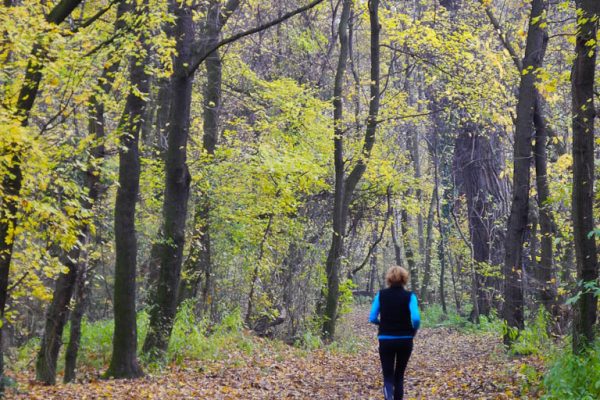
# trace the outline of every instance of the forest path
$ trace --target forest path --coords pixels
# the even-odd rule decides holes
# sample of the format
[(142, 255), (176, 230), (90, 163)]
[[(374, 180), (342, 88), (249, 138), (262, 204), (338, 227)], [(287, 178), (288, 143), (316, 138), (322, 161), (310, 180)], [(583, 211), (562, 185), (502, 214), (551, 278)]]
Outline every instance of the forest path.
[[(367, 322), (367, 310), (359, 309), (347, 316), (339, 328), (339, 333), (352, 343), (352, 351), (321, 350), (301, 351), (286, 345), (259, 339), (250, 353), (234, 349), (217, 362), (191, 361), (172, 366), (164, 374), (135, 381), (110, 381), (94, 380), (85, 384), (58, 385), (53, 387), (46, 387), (33, 384), (26, 388), (21, 386), (22, 394), (16, 398), (39, 399), (201, 399), (320, 399), (324, 400), (341, 399), (361, 400), (382, 398), (380, 371), (374, 327)], [(510, 360), (504, 355), (499, 338), (493, 335), (466, 333), (446, 328), (421, 329), (415, 341), (415, 349), (408, 368), (406, 380), (406, 399), (520, 399), (517, 378), (518, 367), (528, 360)]]

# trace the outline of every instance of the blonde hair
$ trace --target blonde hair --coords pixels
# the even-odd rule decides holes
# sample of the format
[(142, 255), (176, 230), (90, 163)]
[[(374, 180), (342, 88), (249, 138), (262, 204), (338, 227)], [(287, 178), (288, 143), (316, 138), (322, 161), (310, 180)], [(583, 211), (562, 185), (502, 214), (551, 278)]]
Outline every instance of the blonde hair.
[(389, 268), (386, 274), (386, 280), (387, 286), (392, 287), (397, 287), (399, 286), (404, 287), (408, 283), (409, 277), (409, 272), (404, 268), (396, 265)]

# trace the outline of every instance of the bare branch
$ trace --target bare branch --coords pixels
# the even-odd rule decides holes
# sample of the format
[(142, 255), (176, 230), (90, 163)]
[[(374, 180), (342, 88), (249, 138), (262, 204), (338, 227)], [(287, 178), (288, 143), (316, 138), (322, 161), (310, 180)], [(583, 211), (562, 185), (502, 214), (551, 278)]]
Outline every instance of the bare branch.
[(313, 8), (325, 0), (314, 0), (305, 6), (296, 9), (285, 14), (280, 17), (251, 29), (244, 31), (222, 40), (218, 43), (209, 49), (196, 55), (197, 59), (192, 62), (188, 74), (192, 74), (196, 71), (203, 61), (215, 51), (224, 46), (245, 37), (268, 29), (281, 23), (301, 13)]

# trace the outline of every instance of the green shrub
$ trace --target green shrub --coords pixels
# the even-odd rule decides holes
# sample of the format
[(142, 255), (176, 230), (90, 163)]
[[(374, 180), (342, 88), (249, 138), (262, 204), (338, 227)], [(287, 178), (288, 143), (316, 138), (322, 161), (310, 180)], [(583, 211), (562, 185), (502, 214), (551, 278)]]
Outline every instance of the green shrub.
[(21, 371), (25, 370), (31, 366), (31, 365), (35, 365), (35, 358), (37, 354), (41, 340), (38, 338), (33, 338), (20, 347), (14, 352), (9, 353), (10, 357), (9, 363), (10, 367), (13, 371)]
[[(83, 318), (81, 329), (81, 338), (80, 347), (78, 355), (78, 364), (92, 367), (99, 370), (106, 367), (110, 360), (112, 352), (112, 343), (114, 327), (114, 322), (112, 319), (108, 320), (89, 321)], [(147, 329), (149, 318), (147, 312), (140, 312), (137, 316), (138, 342), (138, 348), (141, 348), (142, 340), (145, 336)], [(67, 325), (64, 330), (63, 343), (68, 343), (70, 330), (69, 325)], [(59, 360), (59, 370), (64, 369), (64, 357), (61, 353)], [(64, 345), (62, 350), (64, 351)]]
[(344, 279), (339, 286), (338, 313), (340, 317), (352, 311), (352, 305), (354, 301), (352, 291), (358, 287), (351, 279)]
[(321, 338), (320, 334), (316, 333), (311, 330), (306, 330), (299, 339), (297, 339), (294, 345), (305, 350), (315, 350), (323, 347), (324, 344)]
[(447, 309), (448, 313), (444, 313), (440, 304), (432, 304), (421, 310), (421, 326), (429, 328), (438, 327), (465, 327), (468, 322), (465, 318), (460, 316), (454, 309)]
[(187, 359), (208, 360), (215, 360), (221, 358), (228, 350), (233, 348), (248, 353), (253, 350), (252, 338), (243, 331), (243, 319), (238, 308), (225, 316), (221, 322), (212, 328), (213, 333), (209, 334), (209, 321), (205, 319), (198, 319), (194, 312), (195, 304), (191, 301), (182, 303), (177, 314), (169, 344), (167, 355), (167, 360), (178, 364)]
[[(253, 350), (253, 339), (243, 331), (243, 321), (240, 311), (236, 310), (225, 316), (221, 323), (213, 327), (212, 334), (208, 333), (209, 324), (207, 320), (197, 318), (194, 313), (194, 302), (184, 302), (178, 311), (175, 320), (165, 362), (181, 363), (184, 359), (216, 360), (228, 349), (234, 348), (249, 353)], [(95, 369), (99, 371), (105, 369), (109, 363), (112, 352), (112, 344), (114, 325), (113, 319), (107, 320), (90, 321), (85, 318), (82, 322), (82, 329), (80, 346), (77, 365)], [(35, 364), (35, 358), (39, 349), (40, 338), (36, 338), (29, 341), (15, 351), (12, 357), (11, 369), (15, 371), (23, 371)], [(148, 328), (149, 318), (147, 312), (143, 311), (137, 315), (138, 341), (138, 349), (141, 349)], [(164, 368), (164, 364), (151, 362), (142, 353), (140, 359), (151, 372)], [(64, 367), (64, 351), (66, 346), (63, 346), (58, 362), (58, 372), (62, 371)], [(68, 343), (70, 330), (68, 325), (64, 329), (63, 343)]]
[(502, 333), (502, 323), (493, 310), (489, 317), (481, 316), (479, 324), (471, 323), (466, 317), (462, 316), (454, 309), (448, 307), (445, 315), (442, 308), (439, 304), (433, 304), (421, 311), (421, 326), (428, 328), (446, 327), (474, 333), (480, 332), (485, 333)]
[(515, 355), (539, 355), (543, 353), (546, 354), (552, 349), (553, 343), (548, 334), (548, 324), (549, 318), (548, 314), (545, 310), (540, 309), (532, 323), (527, 324), (525, 329), (517, 335), (514, 342), (511, 347), (511, 352)]
[(595, 400), (600, 399), (600, 341), (597, 341), (593, 348), (589, 349), (585, 354), (578, 355), (574, 355), (568, 347), (561, 351), (557, 351), (552, 359), (551, 366), (543, 380), (543, 386), (545, 394), (541, 399), (552, 400)]

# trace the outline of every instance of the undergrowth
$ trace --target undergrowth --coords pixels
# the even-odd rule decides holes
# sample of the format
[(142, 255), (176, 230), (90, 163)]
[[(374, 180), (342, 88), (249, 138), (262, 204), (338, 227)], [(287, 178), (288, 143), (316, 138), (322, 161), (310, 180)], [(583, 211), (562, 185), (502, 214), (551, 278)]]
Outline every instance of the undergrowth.
[(542, 398), (546, 400), (578, 399), (579, 400), (595, 400), (600, 399), (600, 340), (597, 340), (594, 345), (584, 353), (579, 355), (574, 355), (570, 348), (570, 342), (568, 339), (564, 346), (553, 353), (549, 363), (550, 367), (543, 379), (542, 385), (545, 393)]
[(502, 324), (500, 320), (494, 312), (489, 317), (481, 316), (479, 325), (468, 320), (468, 318), (460, 314), (454, 308), (447, 308), (446, 314), (440, 305), (435, 304), (426, 307), (421, 313), (421, 327), (430, 328), (438, 328), (443, 327), (456, 329), (461, 331), (470, 332), (494, 333), (501, 332)]
[[(520, 366), (517, 377), (523, 393), (535, 394), (535, 398), (550, 400), (575, 399), (585, 400), (600, 399), (600, 340), (583, 355), (572, 355), (569, 337), (558, 344), (548, 333), (548, 318), (542, 310), (531, 318), (525, 329), (516, 336), (509, 352), (512, 356), (534, 356), (549, 368), (545, 371), (524, 361)], [(139, 357), (147, 372), (160, 372), (169, 364), (181, 364), (188, 360), (214, 361), (230, 357), (231, 348), (248, 355), (256, 351), (272, 351), (279, 353), (279, 346), (286, 346), (282, 341), (269, 341), (267, 347), (244, 329), (243, 319), (239, 310), (231, 312), (217, 325), (211, 325), (208, 320), (196, 317), (192, 303), (184, 303), (177, 314), (165, 361), (161, 363), (150, 362), (142, 353)], [(80, 370), (100, 372), (108, 365), (112, 347), (113, 320), (92, 321), (84, 320), (82, 324), (82, 333), (78, 364)], [(294, 344), (300, 355), (319, 349), (340, 353), (359, 353), (372, 344), (370, 340), (341, 325), (337, 341), (325, 344), (320, 335), (320, 320), (316, 318), (312, 324), (308, 324)], [(482, 317), (479, 324), (474, 324), (451, 308), (445, 314), (439, 305), (431, 305), (421, 312), (422, 327), (431, 328), (445, 327), (476, 334), (480, 333), (502, 335), (506, 330), (501, 319), (493, 313), (490, 317)], [(40, 341), (36, 337), (10, 354), (11, 368), (15, 373), (33, 369)], [(138, 327), (139, 349), (147, 331), (149, 315), (145, 312), (140, 312), (137, 319)], [(60, 355), (58, 369), (61, 373), (64, 366), (64, 355)], [(67, 326), (63, 340), (67, 344), (69, 330)], [(354, 304), (365, 310), (368, 302)]]
[[(252, 351), (254, 345), (253, 338), (244, 331), (241, 313), (237, 310), (225, 316), (219, 324), (212, 326), (204, 319), (198, 319), (193, 312), (193, 303), (184, 303), (179, 309), (175, 321), (165, 361), (159, 363), (150, 361), (144, 354), (140, 354), (140, 360), (149, 372), (161, 370), (165, 365), (172, 363), (179, 364), (190, 359), (211, 361), (222, 358), (232, 348), (248, 353)], [(108, 365), (112, 351), (112, 340), (114, 325), (113, 320), (89, 321), (85, 319), (82, 322), (82, 330), (78, 362), (79, 369), (92, 369), (98, 371), (103, 370)], [(39, 348), (40, 340), (36, 337), (19, 348), (11, 356), (11, 369), (15, 372), (22, 372), (33, 367)], [(142, 310), (137, 317), (138, 339), (138, 347), (140, 350), (148, 328), (148, 314)], [(64, 355), (61, 351), (58, 362), (58, 370), (60, 374), (64, 369)], [(64, 329), (63, 343), (67, 343), (69, 339), (69, 325)]]
[[(185, 302), (180, 307), (176, 316), (165, 360), (157, 361), (144, 354), (139, 354), (139, 359), (145, 371), (151, 373), (160, 373), (171, 364), (179, 365), (189, 360), (214, 361), (231, 358), (231, 349), (244, 354), (250, 354), (256, 351), (272, 351), (276, 353), (283, 347), (288, 347), (284, 342), (277, 340), (268, 340), (268, 346), (245, 329), (241, 312), (237, 310), (230, 312), (216, 325), (203, 318), (199, 318), (195, 315), (193, 302)], [(109, 363), (112, 352), (113, 320), (89, 321), (85, 318), (82, 322), (82, 331), (78, 361), (78, 370), (96, 375), (102, 373)], [(337, 340), (331, 343), (325, 343), (320, 336), (321, 319), (315, 318), (312, 324), (308, 324), (293, 345), (300, 355), (319, 349), (341, 353), (356, 353), (364, 349), (365, 343), (359, 336), (348, 331)], [(32, 371), (41, 340), (35, 338), (15, 350), (11, 356), (11, 371), (18, 372)], [(149, 319), (147, 311), (140, 311), (137, 317), (138, 341), (138, 349), (142, 348), (143, 341), (147, 333)], [(64, 350), (66, 346), (62, 346), (57, 368), (59, 375), (64, 371)], [(63, 343), (69, 343), (69, 325), (64, 330)]]

